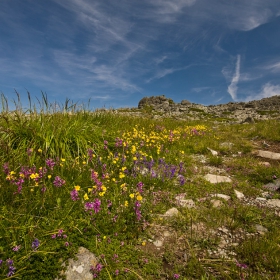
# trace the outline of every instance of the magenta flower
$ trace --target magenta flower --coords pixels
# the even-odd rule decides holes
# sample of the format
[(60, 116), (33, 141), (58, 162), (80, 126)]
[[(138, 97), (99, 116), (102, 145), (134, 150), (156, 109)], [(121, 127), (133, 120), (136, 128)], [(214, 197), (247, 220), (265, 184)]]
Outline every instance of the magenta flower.
[(55, 165), (56, 164), (54, 160), (50, 158), (46, 160), (46, 164), (52, 171), (53, 169), (53, 168)]
[(77, 190), (75, 189), (70, 192), (71, 198), (74, 202), (75, 201), (79, 200), (79, 195)]
[(56, 176), (54, 182), (53, 180), (53, 184), (57, 187), (60, 187), (64, 185), (66, 183), (65, 180), (64, 180), (58, 176)]
[(98, 213), (100, 211), (101, 207), (101, 201), (99, 199), (95, 199), (95, 201), (93, 202), (89, 202), (85, 203), (85, 207), (84, 205), (86, 211), (92, 210), (93, 209), (95, 213)]

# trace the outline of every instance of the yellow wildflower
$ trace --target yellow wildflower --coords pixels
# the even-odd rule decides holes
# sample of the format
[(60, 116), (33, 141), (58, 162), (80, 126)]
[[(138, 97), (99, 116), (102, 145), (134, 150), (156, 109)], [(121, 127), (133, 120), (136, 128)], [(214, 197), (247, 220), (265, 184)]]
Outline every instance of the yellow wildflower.
[(93, 189), (94, 188), (88, 188), (88, 193), (91, 193)]
[(128, 201), (125, 201), (124, 206), (127, 207), (128, 207)]
[(33, 173), (30, 175), (30, 179), (35, 179), (39, 177), (39, 174), (37, 173)]
[(48, 177), (49, 180), (52, 176), (53, 175), (51, 175), (46, 176)]
[(79, 191), (80, 189), (80, 185), (79, 187), (78, 185), (74, 187), (76, 191)]
[(135, 195), (133, 193), (129, 195), (131, 199), (132, 198), (133, 199)]
[(38, 151), (40, 153), (42, 153), (42, 149), (39, 148)]
[(143, 199), (141, 195), (137, 195), (136, 199), (139, 201), (141, 201)]
[(60, 159), (62, 160), (60, 161), (65, 162), (65, 159), (63, 158)]
[(89, 198), (87, 194), (84, 195), (84, 200), (88, 200)]

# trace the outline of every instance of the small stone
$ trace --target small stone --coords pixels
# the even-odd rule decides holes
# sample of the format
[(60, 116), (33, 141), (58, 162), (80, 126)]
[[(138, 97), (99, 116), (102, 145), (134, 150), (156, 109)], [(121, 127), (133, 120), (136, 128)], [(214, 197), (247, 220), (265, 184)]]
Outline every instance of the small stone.
[(280, 160), (280, 153), (276, 153), (268, 151), (258, 150), (257, 153), (258, 156), (265, 158), (276, 160)]
[(238, 199), (242, 199), (245, 198), (244, 194), (236, 190), (234, 190), (235, 193)]
[(268, 231), (267, 228), (266, 228), (261, 225), (257, 224), (255, 225), (255, 229), (256, 229), (258, 233), (263, 234), (264, 234)]
[(177, 201), (178, 205), (183, 207), (186, 208), (194, 208), (195, 206), (195, 202), (191, 199), (177, 199)]
[(231, 198), (230, 196), (223, 194), (212, 194), (211, 197), (216, 197), (221, 198), (227, 201)]
[(223, 202), (220, 200), (213, 199), (212, 201), (211, 199), (211, 202), (214, 208), (217, 208), (223, 205)]
[(217, 175), (209, 174), (208, 174), (204, 176), (205, 179), (211, 183), (215, 183), (213, 184), (217, 183), (228, 182), (232, 182), (232, 181), (229, 177)]
[(265, 167), (270, 167), (271, 166), (269, 162), (260, 162), (259, 164)]
[(259, 201), (266, 201), (266, 198), (262, 197), (257, 197), (256, 200)]
[(164, 216), (166, 217), (170, 217), (175, 216), (179, 214), (179, 212), (177, 208), (173, 207), (174, 208), (171, 208), (165, 212)]
[(271, 206), (278, 207), (280, 208), (280, 200), (278, 199), (271, 199), (267, 201), (267, 204)]
[(207, 149), (211, 152), (213, 156), (217, 156), (218, 154), (218, 152), (207, 147)]
[[(66, 280), (92, 280), (93, 276), (91, 272), (91, 266), (95, 266), (99, 262), (98, 261), (94, 254), (90, 252), (90, 251), (83, 247), (80, 247), (76, 256), (78, 258), (75, 260), (73, 259), (69, 259), (68, 262), (69, 264), (65, 273), (62, 274), (66, 277)], [(55, 278), (55, 280), (58, 280), (62, 278), (60, 278)], [(65, 263), (63, 263), (62, 266), (65, 266)]]
[(155, 240), (153, 243), (157, 248), (158, 246), (158, 248), (163, 246), (163, 240), (157, 239), (159, 240)]

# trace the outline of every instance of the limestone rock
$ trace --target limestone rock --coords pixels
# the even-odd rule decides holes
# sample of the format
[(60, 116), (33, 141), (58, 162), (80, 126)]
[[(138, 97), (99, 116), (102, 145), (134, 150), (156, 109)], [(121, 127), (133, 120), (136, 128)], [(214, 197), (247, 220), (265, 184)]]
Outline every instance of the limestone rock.
[(232, 181), (229, 177), (217, 175), (212, 174), (208, 174), (204, 176), (205, 179), (211, 183), (215, 184), (216, 183), (228, 182), (232, 182)]
[(268, 151), (260, 150), (258, 150), (256, 154), (261, 157), (275, 160), (280, 160), (280, 153), (276, 153)]
[(280, 208), (280, 199), (271, 199), (267, 201), (267, 203), (268, 205)]
[[(84, 247), (80, 247), (76, 256), (78, 260), (69, 259), (69, 264), (65, 272), (60, 275), (65, 275), (66, 279), (67, 280), (91, 280), (93, 279), (93, 275), (90, 270), (92, 266), (94, 267), (98, 264), (98, 260), (95, 256), (95, 255), (85, 248)], [(62, 278), (55, 278), (55, 280), (59, 280)], [(61, 265), (65, 267), (65, 264)]]
[(223, 194), (213, 194), (210, 196), (214, 197), (221, 198), (227, 201), (231, 198), (230, 196)]
[(236, 190), (234, 190), (235, 193), (237, 198), (240, 199), (241, 199), (245, 198), (244, 194)]
[(162, 216), (166, 217), (170, 217), (177, 216), (179, 213), (178, 209), (174, 207), (172, 208), (171, 208), (165, 212), (166, 213)]

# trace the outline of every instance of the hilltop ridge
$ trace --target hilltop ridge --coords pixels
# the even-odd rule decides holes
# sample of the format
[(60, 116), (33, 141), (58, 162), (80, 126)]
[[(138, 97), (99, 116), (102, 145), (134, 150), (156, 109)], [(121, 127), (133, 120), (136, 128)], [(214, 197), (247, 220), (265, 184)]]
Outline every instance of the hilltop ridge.
[(153, 118), (170, 117), (183, 120), (200, 120), (215, 119), (218, 121), (233, 123), (254, 122), (255, 120), (280, 119), (280, 96), (276, 95), (268, 98), (264, 98), (260, 100), (255, 100), (247, 102), (230, 102), (226, 104), (210, 105), (205, 105), (193, 103), (187, 100), (183, 100), (179, 103), (175, 103), (173, 100), (162, 95), (163, 96), (157, 96), (145, 97), (140, 100), (138, 104), (138, 108), (121, 108), (117, 110), (117, 112), (124, 113), (128, 113), (131, 115), (136, 115), (141, 116), (143, 113), (150, 114)]

